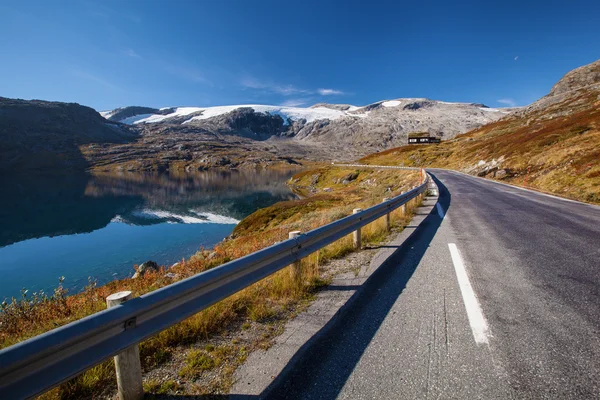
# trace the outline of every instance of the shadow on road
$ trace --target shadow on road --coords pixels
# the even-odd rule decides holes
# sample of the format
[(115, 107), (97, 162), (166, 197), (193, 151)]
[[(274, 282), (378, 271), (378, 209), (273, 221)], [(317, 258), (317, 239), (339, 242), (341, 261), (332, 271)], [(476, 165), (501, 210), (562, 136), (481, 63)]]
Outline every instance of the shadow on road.
[[(442, 221), (434, 209), (425, 219), (419, 227), (367, 281), (361, 290), (357, 292), (329, 323), (310, 341), (297, 352), (288, 365), (269, 387), (261, 394), (260, 398), (306, 398), (335, 399), (339, 393), (396, 301), (419, 264), (437, 231)], [(436, 178), (440, 193), (439, 201), (444, 210), (449, 210), (451, 196), (445, 187)]]

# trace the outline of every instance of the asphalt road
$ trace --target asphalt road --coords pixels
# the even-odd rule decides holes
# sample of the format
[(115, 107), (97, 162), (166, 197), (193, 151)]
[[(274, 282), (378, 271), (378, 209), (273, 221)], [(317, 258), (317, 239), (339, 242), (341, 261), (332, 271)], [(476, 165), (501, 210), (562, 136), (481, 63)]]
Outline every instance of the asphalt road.
[(337, 398), (376, 399), (448, 398), (471, 399), (600, 399), (600, 207), (568, 201), (448, 171), (432, 170), (440, 188), (439, 205), (401, 248), (391, 263), (377, 271), (369, 280), (351, 310), (268, 390), (268, 398), (332, 399)]

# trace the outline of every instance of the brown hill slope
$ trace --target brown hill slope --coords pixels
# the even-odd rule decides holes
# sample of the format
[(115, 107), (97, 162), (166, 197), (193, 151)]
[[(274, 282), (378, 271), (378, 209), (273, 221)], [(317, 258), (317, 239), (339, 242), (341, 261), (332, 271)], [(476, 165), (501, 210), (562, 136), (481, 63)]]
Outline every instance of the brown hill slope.
[(477, 175), (496, 179), (588, 202), (600, 203), (600, 60), (570, 72), (554, 86), (551, 93), (533, 104), (500, 120), (477, 129), (438, 145), (412, 145), (389, 150), (362, 158), (364, 163), (450, 168)]
[(91, 108), (74, 103), (66, 103), (35, 100), (30, 101), (0, 97), (0, 173), (28, 170), (63, 170), (69, 168), (82, 169), (89, 165), (80, 152), (79, 146), (91, 143), (101, 144), (116, 143), (125, 143), (135, 139), (136, 134), (126, 125), (108, 121)]

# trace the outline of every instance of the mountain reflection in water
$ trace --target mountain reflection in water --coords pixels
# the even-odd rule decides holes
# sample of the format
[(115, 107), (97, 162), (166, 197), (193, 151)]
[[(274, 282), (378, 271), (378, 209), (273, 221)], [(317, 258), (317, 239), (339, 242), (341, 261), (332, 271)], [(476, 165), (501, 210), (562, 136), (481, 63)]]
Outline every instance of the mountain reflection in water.
[(0, 285), (0, 298), (17, 296), (21, 288), (50, 290), (55, 287), (60, 276), (66, 276), (65, 284), (72, 292), (80, 290), (87, 282), (89, 276), (99, 279), (99, 283), (131, 275), (133, 266), (149, 259), (168, 265), (191, 255), (201, 247), (210, 247), (229, 235), (237, 222), (258, 209), (280, 201), (295, 198), (284, 183), (295, 171), (209, 171), (193, 173), (126, 173), (94, 176), (83, 174), (0, 177), (0, 271), (3, 275)]

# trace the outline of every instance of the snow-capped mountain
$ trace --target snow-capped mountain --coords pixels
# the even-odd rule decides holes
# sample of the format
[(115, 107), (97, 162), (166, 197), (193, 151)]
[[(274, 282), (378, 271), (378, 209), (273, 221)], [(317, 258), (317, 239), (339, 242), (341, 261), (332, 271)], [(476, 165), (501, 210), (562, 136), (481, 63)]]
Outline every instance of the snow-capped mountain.
[[(242, 108), (252, 108), (254, 112), (281, 116), (286, 124), (288, 119), (293, 121), (303, 119), (307, 122), (326, 119), (333, 120), (345, 116), (352, 115), (344, 111), (331, 109), (324, 107), (307, 108), (263, 105), (232, 105), (228, 106), (206, 107), (180, 107), (159, 109), (160, 111), (169, 110), (172, 112), (166, 114), (162, 113), (152, 114), (141, 114), (123, 119), (119, 122), (130, 124), (150, 123), (169, 122), (175, 118), (179, 119), (187, 117), (183, 122), (178, 122), (184, 124), (207, 119), (223, 115)], [(367, 115), (353, 115), (359, 117)]]
[(157, 109), (138, 107), (127, 107), (101, 113), (110, 120), (143, 127), (145, 132), (159, 130), (163, 135), (178, 126), (189, 132), (197, 131), (240, 136), (263, 141), (279, 137), (291, 138), (297, 142), (314, 144), (339, 152), (344, 156), (353, 157), (407, 143), (407, 134), (414, 132), (428, 132), (443, 139), (447, 139), (498, 119), (510, 113), (512, 109), (489, 108), (481, 104), (471, 103), (454, 103), (418, 98), (401, 98), (381, 101), (364, 106), (320, 103), (309, 107), (293, 107), (269, 105), (235, 105), (211, 107), (168, 107)]
[(208, 119), (230, 113), (243, 108), (249, 108), (258, 113), (281, 116), (286, 126), (290, 122), (303, 120), (308, 123), (320, 120), (327, 120), (332, 121), (343, 117), (352, 118), (368, 118), (370, 113), (374, 110), (382, 110), (389, 109), (400, 113), (407, 110), (413, 111), (425, 107), (431, 108), (435, 106), (456, 111), (457, 108), (483, 111), (480, 115), (490, 117), (503, 115), (509, 113), (509, 109), (501, 109), (489, 108), (481, 104), (465, 103), (453, 103), (420, 99), (397, 99), (393, 100), (382, 101), (361, 107), (344, 104), (334, 104), (320, 103), (310, 107), (295, 107), (251, 104), (245, 105), (235, 105), (208, 107), (166, 107), (158, 109), (143, 107), (124, 107), (109, 111), (99, 112), (102, 116), (113, 121), (129, 124), (172, 123), (184, 124)]

